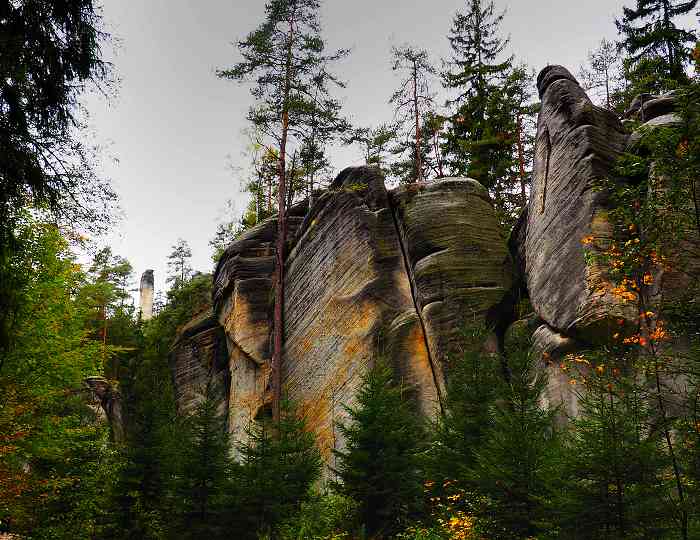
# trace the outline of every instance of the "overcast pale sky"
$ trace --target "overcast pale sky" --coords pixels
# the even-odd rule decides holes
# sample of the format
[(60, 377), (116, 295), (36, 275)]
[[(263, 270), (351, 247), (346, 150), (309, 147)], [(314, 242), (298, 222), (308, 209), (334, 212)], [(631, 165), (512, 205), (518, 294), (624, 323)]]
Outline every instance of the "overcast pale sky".
[[(239, 213), (245, 205), (245, 198), (228, 164), (242, 164), (246, 112), (252, 101), (248, 89), (215, 77), (215, 69), (231, 66), (238, 58), (233, 43), (255, 28), (263, 18), (264, 0), (104, 0), (104, 15), (108, 30), (119, 39), (113, 59), (121, 84), (118, 98), (109, 103), (91, 97), (87, 105), (99, 140), (119, 162), (105, 161), (104, 172), (113, 179), (125, 216), (115, 237), (107, 239), (114, 251), (130, 260), (138, 277), (146, 268), (155, 268), (156, 290), (165, 288), (166, 259), (178, 237), (186, 239), (193, 249), (193, 266), (200, 271), (211, 271), (209, 240), (223, 217), (227, 199), (232, 199)], [(403, 0), (324, 0), (322, 15), (324, 35), (330, 48), (352, 47), (352, 54), (335, 68), (348, 85), (340, 93), (346, 114), (358, 125), (377, 125), (393, 116), (387, 102), (397, 81), (390, 69), (389, 48), (407, 42), (428, 49), (436, 59), (449, 53), (446, 37), (454, 11), (465, 8), (466, 0), (434, 0), (419, 2)], [(614, 16), (619, 16), (623, 4), (632, 4), (634, 0), (496, 0), (498, 8), (508, 8), (502, 31), (511, 36), (512, 53), (538, 71), (549, 63), (563, 64), (574, 72), (602, 37), (615, 38)], [(336, 170), (361, 161), (359, 151), (338, 152)]]

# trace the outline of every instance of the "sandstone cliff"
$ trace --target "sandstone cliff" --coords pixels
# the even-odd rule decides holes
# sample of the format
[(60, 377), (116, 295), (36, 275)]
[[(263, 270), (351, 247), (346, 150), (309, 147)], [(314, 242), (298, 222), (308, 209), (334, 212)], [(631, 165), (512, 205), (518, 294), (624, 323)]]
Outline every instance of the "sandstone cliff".
[[(605, 243), (612, 237), (607, 196), (594, 186), (600, 179), (612, 177), (617, 157), (640, 140), (640, 131), (631, 134), (613, 113), (595, 106), (572, 75), (562, 66), (547, 66), (537, 78), (541, 107), (538, 123), (531, 199), (505, 245), (487, 190), (473, 179), (449, 178), (387, 190), (380, 170), (362, 166), (344, 170), (328, 189), (318, 194), (310, 208), (305, 202), (290, 208), (285, 280), (284, 347), (282, 367), (283, 391), (298, 404), (329, 463), (333, 448), (343, 447), (333, 426), (345, 416), (344, 406), (353, 404), (361, 376), (379, 356), (388, 359), (399, 378), (413, 389), (419, 411), (429, 416), (439, 412), (451, 361), (458, 359), (466, 341), (461, 332), (467, 324), (485, 324), (495, 331), (483, 345), (486, 351), (497, 352), (513, 319), (514, 306), (521, 296), (529, 296), (534, 313), (516, 325), (532, 334), (534, 351), (551, 377), (545, 400), (570, 415), (577, 414), (577, 401), (565, 374), (545, 358), (556, 359), (574, 351), (607, 344), (615, 328), (633, 327), (637, 321), (636, 309), (612, 295), (609, 278), (603, 265), (587, 259), (583, 238), (591, 236)], [(268, 410), (274, 289), (276, 217), (247, 231), (225, 251), (214, 274), (212, 311), (192, 321), (182, 332), (170, 356), (180, 410), (190, 408), (196, 386), (217, 378), (232, 438), (242, 442), (247, 424)], [(673, 96), (650, 96), (635, 103), (627, 114), (644, 122), (641, 130), (678, 121), (673, 114)], [(683, 286), (680, 276), (668, 275), (666, 295)]]

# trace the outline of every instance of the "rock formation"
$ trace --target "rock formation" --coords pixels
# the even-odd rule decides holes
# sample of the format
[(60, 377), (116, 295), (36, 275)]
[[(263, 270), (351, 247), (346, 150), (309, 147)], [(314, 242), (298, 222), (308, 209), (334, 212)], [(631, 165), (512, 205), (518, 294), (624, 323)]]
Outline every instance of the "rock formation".
[[(403, 187), (387, 192), (381, 172), (369, 166), (345, 169), (327, 190), (319, 193), (310, 209), (304, 202), (289, 209), (289, 239), (285, 281), (285, 343), (282, 367), (283, 388), (287, 396), (296, 403), (315, 434), (324, 457), (330, 463), (333, 448), (342, 447), (334, 426), (346, 416), (344, 406), (352, 405), (362, 376), (377, 358), (384, 358), (394, 368), (397, 378), (413, 390), (419, 411), (431, 417), (439, 410), (450, 360), (458, 357), (463, 341), (460, 333), (465, 323), (484, 323), (511, 287), (508, 255), (494, 211), (485, 189), (475, 180), (449, 178), (430, 183)], [(270, 410), (269, 384), (274, 290), (276, 219), (272, 218), (247, 231), (227, 248), (218, 264), (213, 281), (213, 310), (197, 317), (181, 331), (170, 358), (179, 410), (186, 412), (196, 400), (195, 388), (215, 378), (226, 395), (229, 433), (235, 441), (244, 441), (247, 424)], [(496, 348), (495, 336), (487, 346)]]
[[(319, 193), (310, 208), (306, 201), (290, 208), (285, 280), (284, 343), (282, 377), (284, 392), (299, 406), (329, 463), (333, 448), (343, 447), (333, 426), (345, 417), (345, 406), (353, 404), (362, 374), (379, 358), (387, 359), (399, 379), (412, 388), (418, 409), (427, 416), (439, 411), (451, 362), (460, 357), (465, 325), (485, 323), (495, 331), (483, 345), (485, 351), (498, 352), (508, 334), (517, 300), (527, 294), (535, 314), (514, 324), (533, 336), (533, 348), (551, 377), (545, 401), (562, 406), (566, 415), (578, 412), (576, 398), (555, 360), (571, 352), (608, 343), (615, 328), (636, 325), (637, 311), (611, 294), (611, 284), (604, 266), (586, 258), (585, 236), (608, 242), (612, 234), (607, 196), (595, 187), (597, 182), (612, 175), (617, 157), (640, 139), (639, 133), (630, 134), (612, 112), (595, 106), (570, 73), (561, 66), (547, 66), (537, 78), (542, 103), (538, 123), (531, 198), (506, 246), (487, 191), (475, 180), (450, 178), (386, 190), (382, 174), (377, 168), (359, 167), (343, 170), (328, 189)], [(195, 388), (215, 378), (228, 416), (228, 430), (234, 440), (244, 441), (247, 424), (270, 411), (269, 386), (274, 289), (276, 218), (272, 218), (247, 231), (224, 251), (213, 279), (213, 307), (184, 327), (173, 349), (171, 361), (180, 411), (187, 412), (196, 398)], [(674, 121), (672, 95), (639, 99), (628, 113), (645, 122), (643, 130)]]
[(226, 342), (223, 331), (210, 306), (195, 317), (180, 330), (173, 346), (169, 359), (177, 407), (180, 414), (187, 414), (196, 406), (207, 385), (214, 385), (213, 392), (219, 404), (220, 414), (228, 415), (229, 374)]
[(115, 383), (100, 376), (93, 376), (85, 379), (85, 384), (91, 395), (95, 410), (109, 423), (112, 441), (120, 442), (124, 441), (124, 422), (122, 414), (121, 401), (121, 395)]
[(145, 321), (151, 319), (153, 314), (154, 284), (154, 270), (149, 269), (142, 274), (139, 291), (140, 295), (139, 307), (140, 309), (141, 319)]

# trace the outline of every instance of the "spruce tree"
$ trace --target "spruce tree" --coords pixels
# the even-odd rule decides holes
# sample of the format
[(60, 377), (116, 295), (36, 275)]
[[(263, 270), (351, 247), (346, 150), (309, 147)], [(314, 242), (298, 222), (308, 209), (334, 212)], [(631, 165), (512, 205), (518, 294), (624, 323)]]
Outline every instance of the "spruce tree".
[(622, 38), (622, 46), (629, 55), (631, 63), (643, 68), (646, 62), (657, 59), (657, 67), (662, 69), (656, 73), (656, 79), (667, 79), (670, 83), (683, 84), (687, 82), (686, 67), (690, 60), (690, 45), (695, 43), (697, 39), (695, 32), (679, 28), (674, 24), (673, 19), (692, 12), (697, 6), (698, 0), (636, 0), (636, 8), (623, 7), (623, 17), (615, 21)]
[(444, 414), (436, 423), (436, 438), (429, 462), (429, 476), (434, 480), (440, 482), (456, 480), (465, 487), (474, 487), (472, 471), (475, 465), (476, 451), (483, 443), (493, 423), (492, 406), (497, 396), (497, 386), (502, 383), (498, 360), (478, 351), (471, 350), (465, 352), (462, 357), (450, 363)]
[(226, 498), (229, 485), (230, 462), (229, 457), (229, 441), (226, 429), (226, 419), (219, 410), (216, 383), (209, 381), (203, 389), (200, 401), (191, 415), (180, 422), (178, 432), (178, 466), (171, 487), (172, 508), (171, 533), (172, 538), (192, 539), (207, 538), (212, 540), (225, 537), (225, 526)]
[(248, 442), (239, 446), (240, 462), (234, 471), (234, 481), (237, 487), (232, 504), (238, 509), (231, 517), (230, 528), (240, 531), (241, 538), (257, 539), (259, 533), (269, 533), (283, 520), (296, 512), (309, 495), (310, 488), (319, 478), (321, 467), (321, 458), (312, 433), (306, 430), (305, 421), (296, 414), (291, 402), (283, 401), (281, 405), (281, 415), (278, 422), (273, 421), (269, 416), (251, 423), (247, 430)]
[(611, 374), (610, 367), (599, 363), (578, 397), (582, 413), (574, 422), (564, 459), (567, 482), (557, 503), (562, 513), (560, 524), (563, 534), (575, 539), (622, 538), (661, 538), (670, 531), (670, 509), (663, 485), (664, 463), (661, 434), (654, 426), (654, 419), (647, 397), (636, 382)]
[(535, 362), (526, 345), (521, 344), (508, 352), (509, 377), (497, 385), (497, 398), (490, 407), (491, 423), (481, 443), (474, 450), (474, 465), (472, 471), (477, 490), (488, 502), (479, 509), (479, 516), (491, 525), (491, 538), (529, 538), (550, 530), (552, 525), (551, 507), (548, 503), (553, 493), (554, 481), (558, 476), (559, 439), (554, 429), (554, 410), (543, 408), (541, 404), (543, 393), (547, 383), (546, 378)]
[(493, 0), (468, 0), (466, 13), (458, 12), (454, 15), (452, 27), (448, 38), (452, 51), (451, 58), (446, 62), (448, 70), (443, 73), (443, 83), (446, 89), (453, 91), (457, 94), (447, 105), (456, 108), (450, 120), (446, 143), (449, 164), (453, 174), (472, 177), (489, 189), (495, 181), (488, 171), (491, 161), (492, 146), (489, 141), (491, 135), (487, 110), (491, 90), (503, 82), (512, 63), (513, 57), (501, 58), (509, 40), (499, 37), (500, 26), (505, 14), (496, 14)]
[(359, 517), (369, 535), (389, 535), (398, 531), (401, 524), (421, 511), (422, 481), (418, 456), (423, 449), (424, 430), (418, 415), (409, 397), (409, 389), (401, 384), (396, 384), (392, 370), (382, 361), (378, 361), (365, 375), (357, 395), (357, 406), (345, 407), (351, 422), (339, 425), (339, 430), (345, 441), (345, 449), (334, 451), (339, 461), (336, 488), (341, 493), (355, 500), (359, 506)]
[(450, 114), (443, 147), (446, 163), (452, 175), (473, 177), (487, 188), (493, 197), (503, 224), (511, 223), (518, 213), (509, 200), (512, 193), (520, 191), (518, 207), (522, 207), (527, 184), (524, 142), (523, 116), (532, 112), (529, 97), (532, 77), (524, 67), (515, 65), (513, 56), (504, 56), (509, 40), (498, 35), (504, 14), (497, 14), (493, 1), (468, 0), (466, 13), (457, 12), (448, 38), (452, 49), (451, 58), (446, 61), (446, 70), (443, 74), (443, 86), (454, 95), (446, 104), (454, 111)]

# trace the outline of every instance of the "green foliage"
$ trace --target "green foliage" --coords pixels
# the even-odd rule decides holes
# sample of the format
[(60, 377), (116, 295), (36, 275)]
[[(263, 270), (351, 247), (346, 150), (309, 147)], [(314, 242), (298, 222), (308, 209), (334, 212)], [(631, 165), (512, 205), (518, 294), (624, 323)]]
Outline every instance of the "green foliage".
[(615, 21), (619, 32), (623, 37), (622, 45), (630, 56), (630, 61), (636, 63), (643, 59), (657, 59), (662, 61), (658, 66), (663, 68), (657, 74), (657, 78), (670, 80), (682, 83), (687, 82), (685, 68), (690, 58), (690, 50), (687, 45), (696, 43), (697, 37), (694, 32), (679, 28), (674, 24), (673, 19), (692, 12), (697, 5), (697, 0), (636, 0), (636, 8), (623, 7), (623, 17)]
[(90, 305), (82, 302), (81, 290), (94, 284), (75, 261), (67, 242), (54, 225), (44, 223), (22, 213), (14, 233), (18, 243), (12, 259), (13, 272), (23, 276), (23, 287), (18, 292), (22, 299), (21, 308), (17, 312), (13, 346), (10, 352), (2, 355), (0, 370), (0, 465), (0, 529), (39, 538), (92, 538), (99, 530), (112, 472), (116, 466), (112, 450), (107, 445), (107, 429), (97, 421), (93, 410), (87, 406), (88, 394), (83, 382), (86, 377), (101, 373), (103, 354), (112, 357), (113, 348), (92, 339)]
[(0, 174), (0, 354), (10, 350), (23, 299), (18, 290), (22, 288), (28, 275), (15, 273), (14, 257), (24, 247), (14, 233), (21, 228), (26, 208), (49, 209), (60, 222), (79, 223), (90, 230), (104, 229), (109, 220), (110, 208), (116, 197), (107, 183), (97, 177), (94, 171), (94, 152), (82, 143), (76, 133), (80, 128), (78, 98), (88, 83), (103, 84), (107, 82), (107, 64), (101, 59), (101, 46), (107, 36), (101, 31), (101, 18), (92, 0), (45, 0), (3, 1), (0, 29), (4, 44), (0, 53), (0, 153), (3, 165)]
[(497, 390), (502, 378), (500, 360), (479, 351), (481, 339), (485, 333), (479, 329), (469, 329), (463, 335), (465, 350), (461, 358), (450, 361), (444, 414), (436, 422), (436, 438), (433, 449), (429, 454), (429, 471), (431, 480), (441, 483), (458, 478), (463, 482), (469, 482), (471, 478), (471, 471), (475, 464), (475, 452), (481, 447), (492, 424), (491, 408), (497, 397)]
[(545, 375), (535, 362), (534, 356), (529, 354), (529, 345), (525, 343), (508, 352), (509, 378), (501, 384), (498, 398), (491, 407), (491, 425), (483, 443), (475, 448), (475, 465), (472, 472), (480, 494), (487, 498), (487, 502), (478, 510), (477, 516), (491, 523), (490, 538), (527, 538), (552, 529), (552, 525), (555, 521), (551, 503), (554, 481), (562, 473), (558, 467), (559, 445), (558, 435), (554, 428), (554, 417), (556, 410), (542, 407), (542, 398), (547, 382)]
[(321, 459), (313, 434), (306, 430), (304, 420), (296, 414), (291, 403), (283, 401), (280, 420), (277, 424), (267, 417), (251, 423), (247, 430), (248, 443), (239, 445), (240, 463), (234, 470), (234, 480), (237, 487), (234, 496), (234, 504), (238, 513), (232, 517), (234, 528), (241, 531), (242, 538), (257, 538), (257, 534), (270, 533), (287, 518), (300, 510), (302, 503), (309, 499), (311, 486), (320, 478)]
[(182, 239), (178, 239), (175, 245), (171, 246), (173, 251), (168, 256), (168, 276), (166, 280), (169, 283), (173, 283), (173, 287), (176, 288), (186, 283), (192, 275), (193, 270), (190, 264), (192, 253), (188, 243)]
[[(570, 483), (562, 492), (563, 499), (560, 503), (563, 530), (572, 538), (662, 538), (667, 531), (669, 512), (662, 483), (662, 442), (659, 432), (652, 429), (653, 414), (638, 386), (620, 378), (594, 376), (579, 397), (581, 416), (574, 421), (571, 437), (565, 455), (565, 468)], [(612, 366), (608, 365), (608, 372), (612, 372)]]
[(392, 71), (406, 73), (398, 88), (393, 94), (389, 102), (394, 106), (394, 115), (398, 120), (399, 125), (403, 126), (405, 131), (404, 136), (407, 144), (399, 145), (394, 154), (401, 154), (410, 151), (408, 159), (392, 165), (392, 169), (400, 172), (399, 180), (405, 182), (423, 181), (425, 177), (425, 170), (424, 155), (426, 149), (424, 144), (422, 125), (424, 115), (434, 108), (433, 98), (430, 88), (431, 78), (438, 73), (430, 60), (428, 52), (408, 45), (392, 48)]
[(209, 382), (202, 391), (201, 400), (192, 414), (178, 423), (177, 436), (178, 445), (177, 466), (169, 493), (171, 498), (169, 527), (172, 538), (208, 538), (212, 539), (223, 538), (225, 530), (226, 497), (230, 489), (230, 479), (229, 438), (226, 431), (227, 421), (219, 411), (215, 383)]
[(283, 523), (278, 527), (277, 534), (280, 540), (344, 540), (350, 538), (349, 531), (357, 530), (357, 504), (353, 500), (333, 492), (324, 494), (314, 494), (306, 501), (302, 502), (299, 512)]
[(342, 142), (346, 145), (351, 145), (355, 144), (361, 147), (364, 161), (366, 165), (374, 165), (383, 169), (386, 167), (386, 163), (390, 148), (390, 144), (397, 138), (398, 125), (385, 123), (374, 127), (358, 127), (348, 130), (347, 134), (342, 138)]
[(529, 180), (528, 172), (534, 141), (525, 119), (535, 111), (531, 101), (532, 76), (525, 67), (516, 65), (513, 57), (502, 57), (509, 40), (500, 37), (499, 33), (504, 14), (497, 14), (493, 1), (469, 0), (465, 14), (458, 11), (453, 20), (453, 25), (448, 37), (452, 50), (452, 55), (443, 74), (443, 85), (456, 95), (447, 105), (455, 108), (450, 116), (443, 147), (446, 164), (453, 175), (474, 178), (483, 184), (491, 193), (502, 223), (512, 225), (525, 202), (526, 190)]
[(382, 361), (378, 361), (365, 375), (357, 395), (357, 406), (345, 407), (351, 423), (339, 425), (339, 430), (347, 443), (344, 450), (333, 450), (339, 461), (335, 487), (338, 492), (355, 500), (359, 506), (359, 518), (369, 535), (380, 534), (391, 534), (398, 531), (406, 520), (422, 512), (422, 488), (419, 455), (423, 448), (424, 432), (422, 424), (410, 399), (410, 390), (401, 384), (396, 384), (391, 369)]
[[(257, 104), (249, 109), (248, 118), (253, 128), (270, 142), (264, 146), (270, 148), (278, 161), (277, 178), (279, 193), (285, 194), (283, 203), (287, 206), (293, 202), (296, 194), (304, 192), (302, 174), (307, 177), (310, 194), (317, 174), (324, 166), (323, 148), (339, 134), (347, 129), (347, 124), (340, 116), (341, 104), (331, 96), (330, 87), (344, 87), (344, 83), (329, 71), (330, 65), (346, 56), (349, 51), (341, 49), (330, 54), (326, 53), (319, 17), (320, 5), (319, 0), (270, 0), (265, 5), (265, 17), (263, 22), (243, 40), (238, 42), (238, 49), (242, 59), (230, 69), (217, 71), (218, 77), (240, 82), (252, 81), (256, 83), (251, 92)], [(288, 146), (295, 142), (302, 155), (290, 152)], [(287, 163), (288, 154), (292, 155), (292, 167)]]

